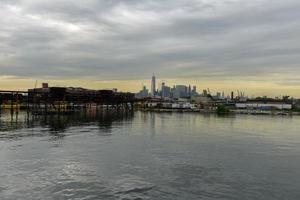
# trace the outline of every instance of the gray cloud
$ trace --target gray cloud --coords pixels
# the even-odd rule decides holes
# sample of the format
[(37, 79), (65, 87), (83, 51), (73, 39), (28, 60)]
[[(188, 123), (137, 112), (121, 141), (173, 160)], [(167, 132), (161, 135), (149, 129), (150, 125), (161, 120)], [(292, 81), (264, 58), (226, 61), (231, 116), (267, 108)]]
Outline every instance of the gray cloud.
[(177, 78), (202, 79), (206, 78), (227, 79), (231, 77), (241, 78), (245, 77), (266, 76), (276, 73), (282, 73), (287, 76), (300, 72), (300, 49), (299, 45), (300, 23), (300, 3), (295, 0), (280, 1), (276, 0), (256, 0), (247, 2), (240, 0), (212, 1), (204, 0), (106, 0), (20, 0), (16, 1), (0, 0), (0, 74), (5, 75), (11, 75), (23, 77), (57, 77), (61, 78), (78, 77), (94, 77), (98, 79), (144, 79), (154, 72), (165, 78)]

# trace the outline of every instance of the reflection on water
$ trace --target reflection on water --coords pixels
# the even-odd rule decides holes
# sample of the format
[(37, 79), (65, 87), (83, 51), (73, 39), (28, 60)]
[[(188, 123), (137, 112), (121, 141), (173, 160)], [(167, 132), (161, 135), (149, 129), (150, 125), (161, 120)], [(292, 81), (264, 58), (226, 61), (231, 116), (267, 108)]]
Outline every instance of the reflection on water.
[(7, 138), (11, 139), (24, 136), (23, 134), (13, 134), (13, 131), (16, 131), (20, 129), (25, 129), (42, 128), (42, 131), (37, 134), (42, 134), (46, 132), (62, 137), (64, 132), (71, 127), (78, 126), (93, 125), (97, 125), (101, 132), (110, 133), (113, 125), (113, 123), (119, 123), (117, 122), (125, 123), (126, 121), (130, 121), (133, 117), (134, 113), (132, 112), (103, 111), (102, 112), (92, 111), (80, 112), (72, 114), (54, 115), (34, 115), (29, 112), (24, 111), (13, 113), (5, 110), (1, 112), (0, 119), (0, 138), (4, 139)]
[(300, 150), (299, 117), (243, 116), (226, 116), (204, 115), (193, 113), (164, 113), (142, 112), (129, 113), (119, 112), (88, 112), (69, 115), (32, 115), (26, 112), (21, 112), (12, 116), (10, 112), (1, 111), (0, 123), (0, 199), (8, 200), (63, 199), (166, 199), (170, 200), (183, 199), (262, 199), (299, 199), (300, 171)]

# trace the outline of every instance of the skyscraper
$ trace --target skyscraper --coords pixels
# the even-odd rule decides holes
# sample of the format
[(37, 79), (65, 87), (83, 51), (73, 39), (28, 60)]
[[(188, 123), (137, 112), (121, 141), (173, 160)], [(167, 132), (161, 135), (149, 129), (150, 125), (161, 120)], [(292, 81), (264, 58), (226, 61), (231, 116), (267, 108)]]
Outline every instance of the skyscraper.
[(164, 81), (162, 84), (161, 93), (161, 97), (164, 98), (172, 96), (171, 95), (171, 88), (165, 85)]
[(166, 83), (162, 82), (161, 91), (161, 96), (164, 97), (165, 96), (165, 92), (164, 87), (165, 89), (165, 84)]
[(154, 97), (156, 93), (156, 79), (154, 74), (153, 74), (151, 82), (151, 95)]
[(175, 98), (186, 98), (188, 95), (188, 87), (184, 85), (176, 85), (175, 90), (173, 96)]
[(192, 91), (195, 95), (197, 93), (197, 89), (196, 86), (193, 86), (193, 89)]
[(148, 90), (145, 85), (144, 87), (143, 85), (143, 89), (139, 92), (136, 94), (136, 98), (147, 98), (148, 96)]

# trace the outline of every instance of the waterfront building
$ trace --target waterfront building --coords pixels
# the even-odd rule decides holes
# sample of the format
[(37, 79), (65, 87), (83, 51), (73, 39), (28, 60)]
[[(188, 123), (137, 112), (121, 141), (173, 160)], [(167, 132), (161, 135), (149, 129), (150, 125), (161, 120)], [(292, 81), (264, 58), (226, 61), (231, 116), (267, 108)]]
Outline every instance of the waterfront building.
[(259, 110), (291, 110), (292, 108), (292, 104), (283, 103), (277, 102), (279, 103), (269, 102), (271, 103), (254, 102), (242, 102), (240, 103), (236, 103), (235, 106), (238, 109), (242, 109)]
[(47, 83), (42, 83), (42, 88), (48, 88), (49, 86), (49, 84)]
[(194, 96), (191, 98), (192, 102), (193, 102), (197, 104), (202, 106), (201, 107), (205, 108), (212, 107), (214, 105), (214, 101), (212, 97), (203, 95), (198, 95), (200, 96)]
[(261, 98), (255, 98), (257, 99), (248, 100), (244, 102), (238, 101), (235, 105), (236, 108), (239, 109), (260, 110), (291, 110), (293, 106), (293, 103), (290, 101), (286, 101), (282, 99)]

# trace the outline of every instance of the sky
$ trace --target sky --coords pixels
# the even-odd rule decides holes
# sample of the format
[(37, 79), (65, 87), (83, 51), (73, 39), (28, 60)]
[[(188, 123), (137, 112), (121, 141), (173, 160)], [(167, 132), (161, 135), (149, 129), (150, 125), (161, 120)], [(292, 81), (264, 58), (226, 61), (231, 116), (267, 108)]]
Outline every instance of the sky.
[(199, 90), (210, 88), (212, 92), (223, 91), (228, 93), (232, 90), (244, 91), (249, 95), (289, 95), (300, 98), (300, 0), (133, 0), (0, 0), (0, 89), (25, 89), (34, 87), (36, 83), (48, 82), (53, 86), (78, 86), (96, 89), (117, 88), (123, 91), (137, 92), (143, 85), (150, 86), (150, 80), (153, 73), (157, 76), (158, 84), (164, 81), (167, 85), (182, 84), (189, 84), (196, 85)]

